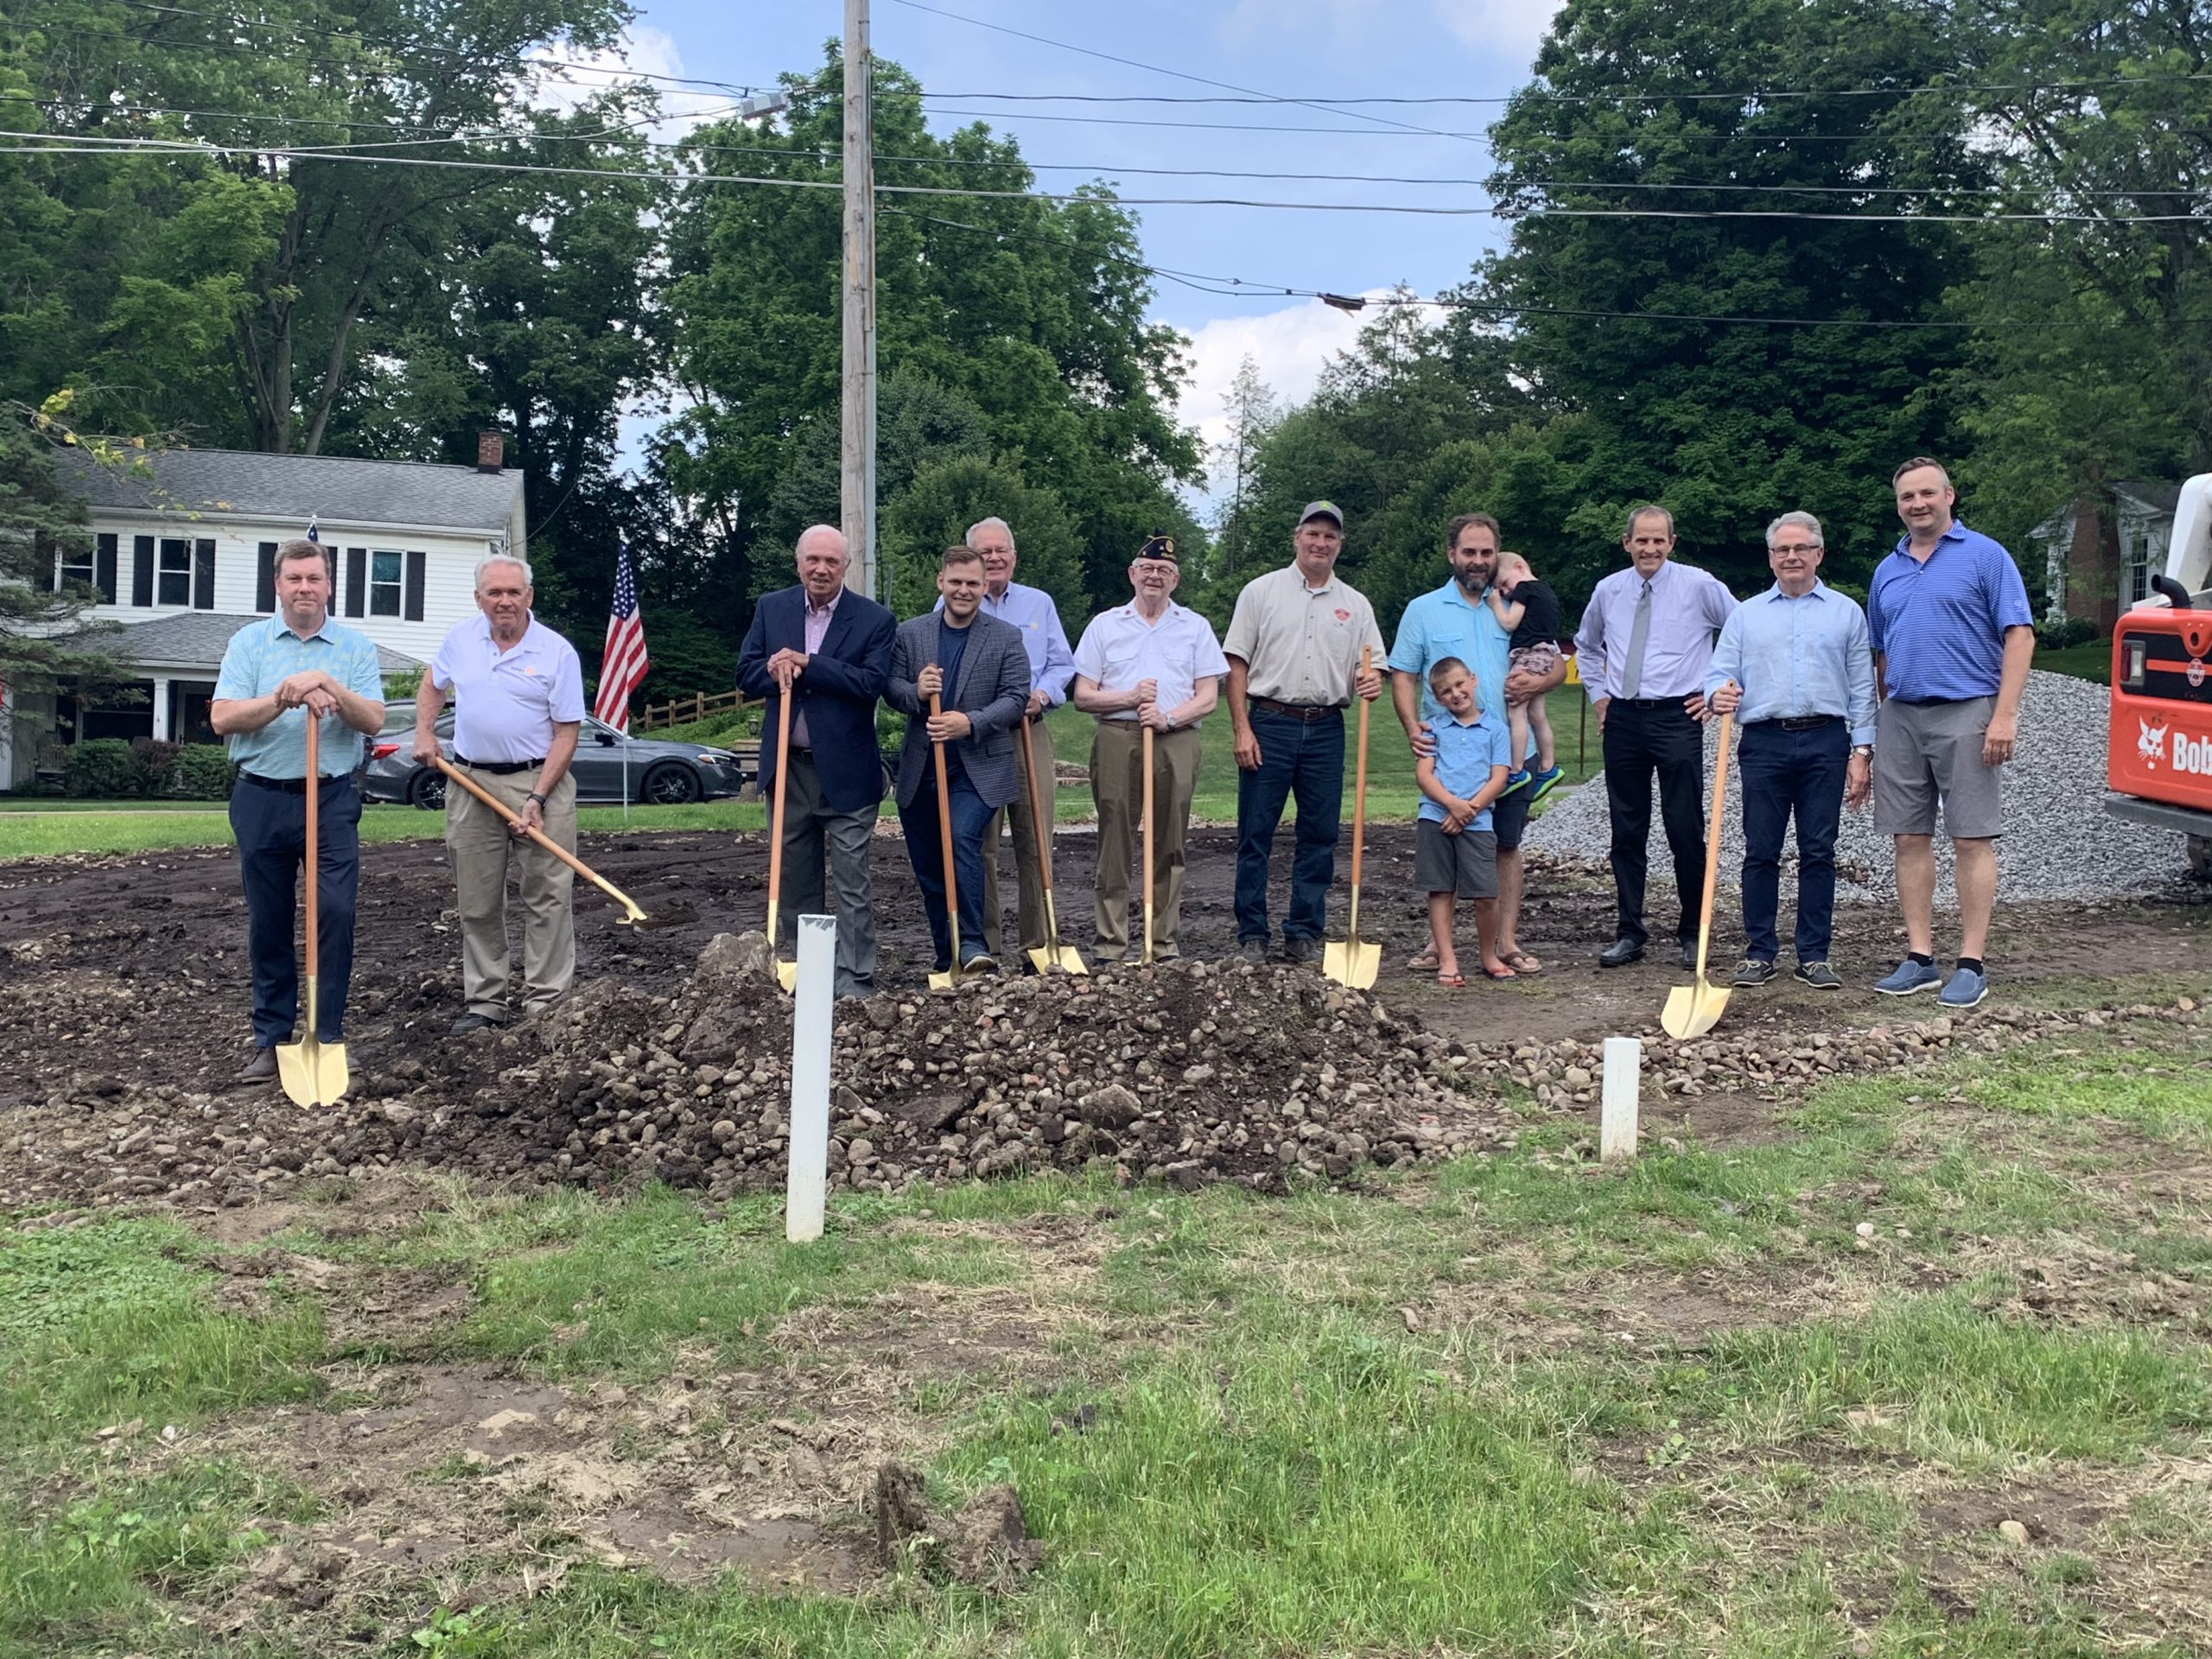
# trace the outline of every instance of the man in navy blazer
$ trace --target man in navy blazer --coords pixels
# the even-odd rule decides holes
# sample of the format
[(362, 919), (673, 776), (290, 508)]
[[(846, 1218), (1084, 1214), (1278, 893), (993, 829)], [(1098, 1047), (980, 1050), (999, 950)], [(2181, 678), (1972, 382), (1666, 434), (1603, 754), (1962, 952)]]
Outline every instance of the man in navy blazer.
[[(760, 778), (764, 792), (772, 787), (778, 766), (787, 764), (779, 947), (794, 938), (798, 915), (823, 912), (826, 873), (835, 888), (837, 931), (836, 995), (873, 995), (877, 958), (868, 855), (885, 782), (875, 730), (875, 712), (890, 667), (896, 620), (886, 607), (842, 586), (849, 555), (845, 536), (833, 526), (817, 524), (801, 533), (795, 554), (800, 584), (761, 596), (741, 650), (736, 683), (744, 696), (766, 699)], [(775, 753), (782, 697), (794, 696), (789, 755)]]
[[(944, 606), (899, 626), (885, 699), (908, 718), (897, 775), (896, 796), (909, 857), (925, 897), (940, 973), (951, 965), (952, 943), (947, 918), (934, 746), (944, 744), (963, 971), (995, 968), (984, 941), (983, 844), (986, 830), (1021, 789), (1011, 735), (1024, 722), (1031, 686), (1030, 662), (1020, 628), (981, 611), (986, 583), (982, 556), (969, 547), (955, 546), (944, 554), (936, 583)], [(943, 713), (929, 715), (929, 699), (938, 693)]]

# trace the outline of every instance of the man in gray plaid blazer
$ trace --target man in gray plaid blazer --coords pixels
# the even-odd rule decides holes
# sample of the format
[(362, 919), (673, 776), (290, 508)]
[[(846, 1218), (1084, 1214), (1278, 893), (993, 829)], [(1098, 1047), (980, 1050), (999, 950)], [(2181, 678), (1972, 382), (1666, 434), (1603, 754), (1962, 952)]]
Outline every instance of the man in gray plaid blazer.
[[(944, 552), (937, 580), (943, 608), (901, 624), (895, 639), (885, 701), (908, 717), (894, 791), (909, 857), (926, 902), (939, 973), (952, 965), (952, 943), (947, 918), (933, 744), (944, 743), (963, 970), (992, 969), (983, 935), (983, 837), (995, 814), (1021, 791), (1012, 738), (1025, 717), (1032, 677), (1020, 630), (980, 610), (986, 585), (980, 556), (961, 545)], [(931, 693), (940, 694), (943, 712), (932, 719), (927, 711)]]

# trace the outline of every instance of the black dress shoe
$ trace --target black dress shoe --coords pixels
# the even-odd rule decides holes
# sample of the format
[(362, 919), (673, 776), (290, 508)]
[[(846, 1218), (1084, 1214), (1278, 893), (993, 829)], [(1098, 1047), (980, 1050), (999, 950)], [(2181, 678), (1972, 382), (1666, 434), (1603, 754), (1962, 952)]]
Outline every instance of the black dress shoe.
[(1698, 965), (1698, 946), (1695, 940), (1687, 940), (1681, 943), (1680, 949), (1681, 965), (1694, 971)]
[(1601, 966), (1609, 968), (1624, 966), (1639, 960), (1644, 956), (1644, 947), (1642, 944), (1625, 938), (1618, 938), (1601, 953), (1599, 958)]
[(236, 1075), (235, 1081), (241, 1084), (259, 1084), (275, 1081), (278, 1075), (278, 1065), (275, 1057), (275, 1046), (257, 1046), (250, 1059)]
[(483, 1030), (504, 1026), (507, 1021), (474, 1012), (468, 1012), (456, 1019), (449, 1027), (449, 1035), (464, 1036)]

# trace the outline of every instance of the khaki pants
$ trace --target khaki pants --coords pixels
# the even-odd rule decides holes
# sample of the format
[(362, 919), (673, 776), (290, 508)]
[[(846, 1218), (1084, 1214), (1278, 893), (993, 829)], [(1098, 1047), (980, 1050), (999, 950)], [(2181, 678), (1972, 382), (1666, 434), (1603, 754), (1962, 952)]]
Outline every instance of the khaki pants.
[[(457, 785), (448, 784), (445, 838), (454, 870), (462, 933), (464, 984), (467, 1011), (495, 1020), (509, 1017), (510, 950), (505, 909), (509, 868), (516, 869), (524, 918), (522, 1000), (525, 1012), (537, 1012), (565, 996), (574, 982), (575, 959), (572, 904), (573, 871), (533, 842), (514, 836), (505, 821)], [(576, 844), (575, 788), (573, 775), (564, 775), (543, 810), (544, 832), (557, 844), (573, 853)], [(503, 775), (468, 768), (470, 779), (519, 814), (536, 783), (536, 769)]]
[[(1098, 820), (1098, 849), (1094, 918), (1098, 960), (1112, 962), (1141, 955), (1141, 905), (1134, 936), (1129, 918), (1130, 863), (1141, 850), (1142, 791), (1141, 728), (1135, 720), (1101, 720), (1098, 724), (1090, 760), (1090, 774)], [(1151, 880), (1155, 906), (1154, 939), (1155, 958), (1172, 958), (1179, 954), (1179, 897), (1184, 874), (1186, 829), (1199, 771), (1200, 741), (1197, 728), (1185, 728), (1154, 736), (1154, 858)]]
[[(1001, 906), (997, 882), (1001, 824), (1011, 823), (1018, 887), (1020, 944), (1024, 951), (1044, 949), (1049, 942), (1044, 911), (1043, 880), (1027, 789), (1012, 804), (993, 817), (984, 839), (983, 924), (985, 942), (988, 950), (1011, 970), (1001, 947)], [(1046, 817), (1046, 851), (1049, 857), (1057, 785), (1053, 746), (1046, 721), (1042, 718), (1027, 725), (1038, 793)]]

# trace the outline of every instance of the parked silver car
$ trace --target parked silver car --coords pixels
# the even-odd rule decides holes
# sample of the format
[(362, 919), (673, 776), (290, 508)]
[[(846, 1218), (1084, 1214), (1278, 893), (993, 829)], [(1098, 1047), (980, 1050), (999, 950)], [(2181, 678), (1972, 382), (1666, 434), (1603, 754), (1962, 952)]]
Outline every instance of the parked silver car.
[[(677, 804), (738, 795), (754, 779), (757, 766), (733, 751), (703, 745), (626, 735), (586, 715), (572, 768), (580, 803), (620, 803), (626, 798), (645, 804)], [(369, 746), (363, 781), (365, 799), (373, 802), (404, 803), (425, 809), (442, 809), (447, 784), (443, 776), (412, 760), (415, 704), (408, 701), (387, 703), (383, 731)], [(452, 713), (448, 709), (437, 723), (442, 751), (449, 760), (454, 755)]]

